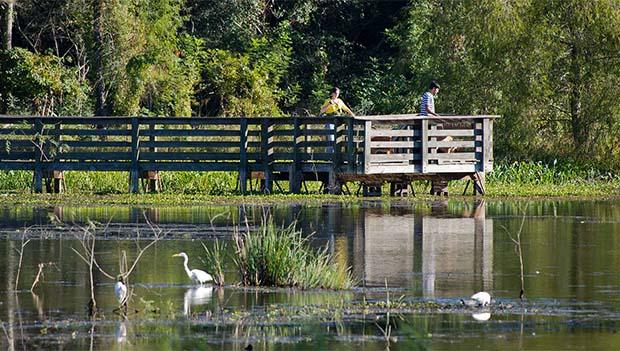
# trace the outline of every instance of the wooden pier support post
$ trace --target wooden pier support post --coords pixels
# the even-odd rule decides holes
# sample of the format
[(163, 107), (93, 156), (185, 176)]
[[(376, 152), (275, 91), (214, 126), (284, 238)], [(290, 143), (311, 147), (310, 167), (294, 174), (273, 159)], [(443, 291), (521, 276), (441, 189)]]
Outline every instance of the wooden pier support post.
[(139, 124), (138, 117), (131, 117), (131, 164), (129, 182), (129, 191), (132, 193), (139, 193), (139, 174), (140, 176), (139, 167)]

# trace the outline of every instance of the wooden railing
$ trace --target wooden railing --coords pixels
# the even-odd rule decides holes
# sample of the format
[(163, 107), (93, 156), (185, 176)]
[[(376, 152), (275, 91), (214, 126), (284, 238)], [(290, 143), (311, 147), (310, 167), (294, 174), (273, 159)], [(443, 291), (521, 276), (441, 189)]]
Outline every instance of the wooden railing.
[(360, 117), (356, 119), (364, 122), (364, 140), (369, 142), (364, 149), (364, 174), (420, 173), (424, 174), (490, 172), (493, 166), (492, 141), (492, 123), (497, 116), (456, 116), (424, 117), (407, 115), (397, 116), (391, 116), (376, 116)]
[(130, 175), (130, 191), (137, 192), (140, 175), (148, 171), (239, 171), (240, 190), (245, 193), (247, 180), (253, 172), (261, 172), (266, 185), (265, 191), (271, 191), (274, 174), (288, 176), (291, 191), (297, 192), (304, 175), (310, 173), (338, 174), (431, 173), (488, 171), (492, 169), (492, 121), (495, 116), (478, 116), (429, 118), (410, 115), (396, 116), (340, 117), (245, 118), (119, 117), (30, 117), (0, 116), (0, 170), (29, 170), (34, 172), (33, 187), (35, 191), (42, 191), (42, 180), (54, 171), (127, 171)]

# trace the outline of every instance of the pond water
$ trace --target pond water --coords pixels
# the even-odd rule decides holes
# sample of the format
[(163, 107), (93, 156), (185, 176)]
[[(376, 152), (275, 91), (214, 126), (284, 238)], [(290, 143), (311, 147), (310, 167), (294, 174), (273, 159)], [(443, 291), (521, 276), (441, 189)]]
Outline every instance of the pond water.
[[(3, 256), (0, 266), (0, 321), (2, 328), (0, 347), (15, 350), (57, 349), (70, 350), (162, 350), (179, 349), (212, 350), (242, 350), (251, 343), (254, 350), (575, 350), (614, 349), (620, 340), (620, 201), (607, 200), (587, 201), (449, 201), (421, 203), (371, 201), (353, 204), (174, 207), (88, 207), (0, 208), (0, 252)], [(349, 291), (278, 289), (252, 289), (240, 287), (230, 257), (226, 257), (226, 287), (192, 286), (182, 267), (182, 259), (171, 256), (183, 250), (190, 256), (189, 267), (205, 269), (203, 246), (212, 247), (216, 239), (229, 243), (228, 250), (233, 254), (231, 239), (236, 227), (254, 229), (266, 215), (282, 226), (295, 221), (315, 247), (324, 247), (349, 265), (359, 286)], [(123, 250), (131, 263), (140, 248), (148, 245), (155, 229), (166, 235), (144, 253), (129, 279), (132, 294), (126, 319), (115, 313), (114, 281), (95, 271), (94, 291), (99, 312), (96, 318), (88, 317), (86, 305), (90, 298), (89, 269), (75, 251), (82, 252), (78, 236), (91, 220), (102, 224), (97, 232), (96, 251), (100, 267), (111, 273), (117, 272)], [(384, 310), (358, 309), (351, 313), (348, 306), (377, 305), (389, 298), (410, 304), (434, 302), (441, 307), (429, 311), (393, 310), (388, 318)], [(492, 293), (494, 300), (490, 309), (463, 308), (459, 301), (481, 290)], [(40, 263), (47, 263), (40, 283), (30, 292)], [(523, 261), (523, 285), (526, 300), (519, 300), (522, 279), (520, 257)], [(24, 243), (21, 266), (19, 251)]]

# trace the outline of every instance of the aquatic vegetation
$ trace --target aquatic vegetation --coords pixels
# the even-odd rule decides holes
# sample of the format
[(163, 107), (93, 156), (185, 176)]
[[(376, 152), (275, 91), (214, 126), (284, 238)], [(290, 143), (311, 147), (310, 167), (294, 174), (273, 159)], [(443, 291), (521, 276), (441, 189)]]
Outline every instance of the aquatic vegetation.
[(317, 250), (311, 247), (308, 238), (303, 237), (301, 231), (297, 230), (294, 223), (287, 227), (279, 228), (271, 221), (262, 224), (258, 231), (250, 231), (243, 233), (237, 233), (235, 238), (236, 248), (236, 256), (234, 260), (241, 276), (241, 280), (244, 285), (257, 286), (292, 286), (306, 288), (348, 289), (354, 285), (350, 269), (332, 258), (325, 248)]
[(205, 258), (204, 262), (207, 267), (212, 271), (212, 275), (213, 281), (216, 285), (223, 286), (225, 282), (224, 271), (224, 265), (225, 255), (227, 248), (226, 242), (219, 241), (216, 238), (212, 249), (208, 248), (204, 243), (201, 243), (205, 251)]

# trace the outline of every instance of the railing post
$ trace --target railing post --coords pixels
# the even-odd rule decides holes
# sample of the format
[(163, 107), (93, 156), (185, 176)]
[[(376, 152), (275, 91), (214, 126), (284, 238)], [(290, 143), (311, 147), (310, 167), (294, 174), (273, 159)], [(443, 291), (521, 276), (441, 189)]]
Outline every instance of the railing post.
[(482, 121), (483, 131), (483, 145), (482, 152), (483, 150), (482, 159), (483, 164), (481, 168), (484, 172), (491, 172), (493, 168), (493, 123), (492, 119), (488, 118), (484, 118)]
[(427, 173), (428, 157), (428, 119), (424, 118), (421, 122), (421, 166), (422, 173)]
[(340, 117), (333, 117), (333, 123), (334, 127), (332, 131), (332, 139), (331, 146), (333, 150), (332, 159), (332, 168), (335, 172), (340, 166), (340, 162), (341, 154), (339, 139), (338, 140), (339, 135), (338, 130), (340, 125), (341, 119)]
[(293, 143), (293, 163), (290, 170), (289, 175), (289, 190), (293, 193), (299, 193), (301, 189), (301, 177), (299, 173), (301, 172), (301, 165), (299, 149), (300, 129), (300, 122), (298, 117), (293, 117), (294, 126)]
[(368, 174), (370, 170), (371, 148), (371, 142), (372, 136), (371, 138), (372, 122), (370, 121), (365, 121), (364, 128), (364, 162), (363, 160), (364, 166), (364, 174)]
[(247, 170), (248, 166), (247, 157), (247, 144), (248, 128), (248, 124), (247, 117), (241, 117), (240, 126), (240, 155), (239, 176), (240, 192), (245, 196), (247, 189)]
[(264, 177), (264, 187), (263, 192), (268, 194), (272, 193), (273, 189), (273, 185), (271, 165), (271, 150), (270, 133), (272, 128), (269, 118), (263, 118), (261, 124), (261, 150), (263, 167)]
[(35, 142), (34, 159), (35, 163), (34, 167), (33, 184), (33, 189), (35, 193), (41, 193), (43, 184), (43, 156), (44, 158), (43, 149), (44, 145), (43, 144), (43, 122), (41, 118), (36, 118), (34, 127), (35, 133), (35, 137), (34, 144)]
[(353, 117), (347, 117), (347, 129), (346, 133), (347, 137), (347, 154), (348, 172), (353, 172), (356, 170), (355, 165), (355, 159), (354, 138), (354, 121)]
[(130, 180), (129, 189), (131, 193), (139, 193), (139, 129), (140, 127), (138, 117), (131, 117), (131, 157)]

